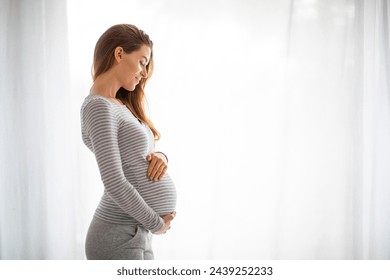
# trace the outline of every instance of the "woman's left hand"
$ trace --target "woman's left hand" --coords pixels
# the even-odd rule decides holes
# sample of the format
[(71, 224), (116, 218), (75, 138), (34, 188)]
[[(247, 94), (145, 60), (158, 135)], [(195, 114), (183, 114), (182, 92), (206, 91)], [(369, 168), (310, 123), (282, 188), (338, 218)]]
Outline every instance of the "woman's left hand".
[(162, 154), (157, 152), (158, 153), (152, 153), (148, 155), (146, 159), (149, 163), (149, 168), (148, 166), (147, 174), (150, 180), (156, 181), (160, 180), (164, 176), (166, 171), (168, 167), (167, 165), (167, 161), (166, 157)]

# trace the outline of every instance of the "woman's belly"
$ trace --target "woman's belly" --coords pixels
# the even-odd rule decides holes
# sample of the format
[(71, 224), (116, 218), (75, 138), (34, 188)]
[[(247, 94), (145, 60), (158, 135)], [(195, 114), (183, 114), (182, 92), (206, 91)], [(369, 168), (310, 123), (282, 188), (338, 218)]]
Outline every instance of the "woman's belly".
[(170, 213), (176, 209), (176, 189), (172, 180), (167, 172), (160, 181), (153, 181), (148, 178), (147, 173), (148, 166), (148, 162), (145, 162), (145, 164), (133, 165), (127, 165), (125, 168), (125, 175), (127, 179), (136, 189), (143, 198), (148, 205), (158, 214), (162, 216)]

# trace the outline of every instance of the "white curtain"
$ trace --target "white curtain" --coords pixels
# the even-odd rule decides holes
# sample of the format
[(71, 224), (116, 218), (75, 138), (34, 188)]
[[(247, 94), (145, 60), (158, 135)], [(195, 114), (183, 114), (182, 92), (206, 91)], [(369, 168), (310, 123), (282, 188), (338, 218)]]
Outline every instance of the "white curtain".
[(102, 32), (113, 24), (127, 22), (135, 24), (148, 32), (155, 44), (155, 72), (147, 89), (150, 116), (163, 135), (158, 148), (169, 155), (169, 170), (178, 188), (178, 214), (169, 234), (154, 237), (156, 259), (390, 259), (390, 174), (390, 99), (389, 3), (385, 0), (350, 0), (202, 1), (119, 1), (3, 1), (1, 5), (0, 70), (1, 117), (0, 158), (0, 258), (5, 259), (84, 259), (84, 239), (88, 225), (103, 189), (93, 155), (80, 141), (79, 108), (91, 85), (90, 74), (94, 44)]
[(0, 33), (1, 56), (0, 73), (0, 110), (1, 114), (0, 159), (0, 259), (63, 259), (80, 258), (84, 250), (78, 246), (76, 239), (80, 208), (78, 201), (78, 161), (76, 148), (79, 140), (77, 128), (79, 120), (78, 109), (70, 92), (66, 7), (66, 1), (47, 1), (41, 0), (7, 1), (1, 0)]
[(389, 81), (389, 13), (387, 1), (337, 1), (293, 1), (291, 5), (286, 79), (283, 102), (285, 106), (283, 127), (282, 178), (279, 193), (280, 211), (277, 219), (280, 239), (278, 254), (284, 258), (338, 258), (390, 259), (390, 234), (390, 177), (387, 169), (390, 163), (389, 142), (390, 138)]

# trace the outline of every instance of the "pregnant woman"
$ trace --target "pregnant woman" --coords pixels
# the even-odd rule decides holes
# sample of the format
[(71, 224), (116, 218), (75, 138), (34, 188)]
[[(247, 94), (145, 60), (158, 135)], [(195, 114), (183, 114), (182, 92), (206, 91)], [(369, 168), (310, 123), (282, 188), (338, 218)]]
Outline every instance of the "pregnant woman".
[(168, 159), (163, 153), (154, 151), (154, 142), (159, 139), (160, 134), (146, 115), (144, 109), (144, 88), (153, 71), (153, 45), (148, 35), (133, 25), (121, 24), (110, 27), (99, 39), (95, 48), (93, 64), (93, 85), (81, 108), (81, 125), (83, 142), (95, 155), (104, 188), (104, 192), (88, 230), (85, 247), (87, 259), (154, 259), (151, 243), (152, 234), (164, 234), (170, 227), (170, 223), (175, 216), (176, 194), (174, 184), (166, 171)]

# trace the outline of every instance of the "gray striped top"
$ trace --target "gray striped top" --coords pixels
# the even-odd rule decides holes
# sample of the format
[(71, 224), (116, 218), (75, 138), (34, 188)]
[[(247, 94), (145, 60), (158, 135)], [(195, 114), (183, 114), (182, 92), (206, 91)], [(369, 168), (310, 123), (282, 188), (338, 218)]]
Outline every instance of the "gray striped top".
[(118, 104), (99, 94), (90, 94), (85, 99), (81, 109), (81, 126), (83, 142), (95, 155), (104, 187), (104, 192), (100, 202), (95, 212), (95, 216), (107, 222), (122, 224), (142, 225), (147, 229), (154, 232), (161, 228), (163, 224), (162, 216), (170, 213), (176, 209), (176, 192), (174, 184), (167, 172), (160, 181), (151, 181), (147, 176), (148, 162), (145, 157), (154, 151), (154, 139), (152, 131), (146, 124), (141, 124), (125, 105)]

